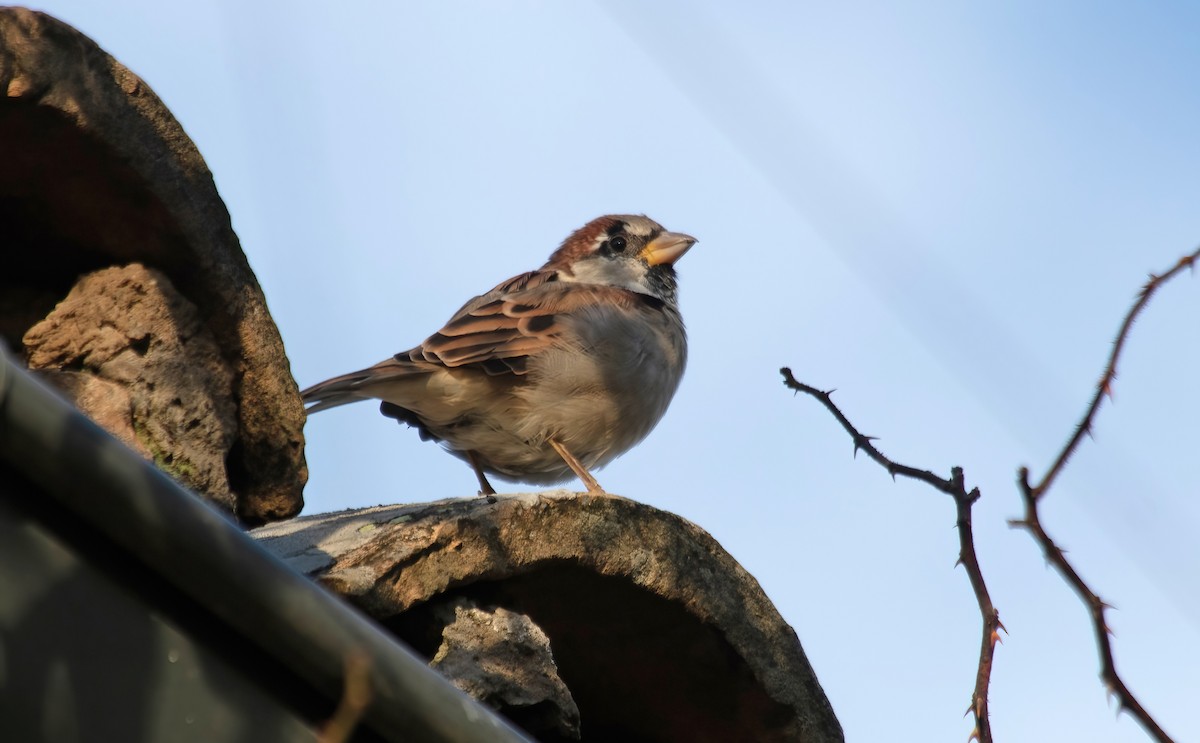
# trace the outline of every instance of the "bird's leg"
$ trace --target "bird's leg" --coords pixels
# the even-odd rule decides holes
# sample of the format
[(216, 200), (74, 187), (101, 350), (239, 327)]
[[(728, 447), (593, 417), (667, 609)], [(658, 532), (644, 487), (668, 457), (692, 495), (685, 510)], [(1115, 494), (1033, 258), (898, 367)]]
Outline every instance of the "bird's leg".
[(554, 439), (548, 439), (549, 443), (587, 488), (587, 493), (600, 494), (604, 494), (605, 492), (598, 482), (584, 466), (570, 452), (564, 445)]
[(486, 477), (475, 451), (469, 449), (466, 453), (469, 461), (478, 479), (481, 489), (479, 495), (482, 496), (496, 495), (496, 491), (491, 486)]

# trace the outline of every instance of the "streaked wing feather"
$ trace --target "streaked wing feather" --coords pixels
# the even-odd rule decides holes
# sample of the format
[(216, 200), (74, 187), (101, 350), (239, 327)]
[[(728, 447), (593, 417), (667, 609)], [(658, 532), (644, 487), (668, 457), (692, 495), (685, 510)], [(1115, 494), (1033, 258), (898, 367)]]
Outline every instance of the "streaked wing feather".
[(374, 397), (373, 390), (407, 376), (429, 373), (439, 368), (475, 368), (492, 376), (522, 376), (528, 372), (528, 359), (558, 342), (563, 329), (562, 319), (585, 308), (600, 305), (631, 307), (649, 303), (661, 307), (661, 300), (616, 287), (564, 282), (558, 283), (557, 271), (545, 270), (518, 275), (465, 304), (440, 331), (418, 346), (368, 368), (326, 380), (301, 392), (310, 413)]
[(476, 366), (490, 375), (508, 374), (521, 375), (527, 373), (527, 358), (556, 344), (563, 329), (561, 318), (589, 306), (600, 304), (632, 305), (639, 302), (641, 295), (616, 287), (569, 283), (553, 283), (558, 279), (553, 272), (534, 272), (516, 277), (468, 303), (442, 329), (416, 348), (398, 355), (398, 359), (431, 363), (453, 368)]
[(488, 304), (508, 295), (534, 289), (545, 284), (559, 281), (558, 271), (552, 270), (539, 270), (519, 274), (497, 285), (487, 292), (468, 301), (453, 315), (447, 326), (451, 325), (457, 320), (469, 314), (484, 305)]

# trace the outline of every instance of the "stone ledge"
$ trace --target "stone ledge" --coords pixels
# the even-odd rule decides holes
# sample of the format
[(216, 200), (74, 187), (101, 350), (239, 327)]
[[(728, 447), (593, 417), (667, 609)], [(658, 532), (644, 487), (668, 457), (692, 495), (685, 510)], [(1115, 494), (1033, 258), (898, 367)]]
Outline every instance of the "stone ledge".
[[(203, 158), (179, 124), (147, 84), (78, 31), (45, 14), (20, 8), (0, 8), (0, 175), (0, 241), (5, 247), (5, 269), (0, 272), (0, 337), (28, 360), (31, 352), (21, 344), (26, 332), (48, 315), (91, 273), (140, 264), (167, 277), (173, 288), (196, 312), (229, 372), (222, 394), (232, 402), (235, 429), (222, 450), (207, 453), (224, 471), (183, 483), (253, 525), (299, 513), (307, 474), (303, 453), (303, 409), (281, 341)], [(82, 390), (93, 409), (84, 411), (99, 421), (125, 420), (122, 411), (103, 410), (104, 395), (91, 394), (114, 381), (84, 364), (39, 369), (52, 375), (63, 370), (75, 376), (58, 384), (67, 392)], [(130, 425), (135, 428), (154, 425), (135, 417)], [(101, 376), (101, 385), (80, 376)], [(141, 338), (127, 339), (135, 351)]]
[(446, 607), (459, 600), (524, 614), (547, 635), (557, 669), (578, 707), (582, 740), (791, 741), (841, 741), (841, 729), (792, 628), (786, 624), (756, 582), (708, 533), (682, 518), (624, 498), (556, 492), (451, 500), (425, 504), (378, 507), (307, 517), (261, 528), (252, 533), (263, 546), (362, 608), (430, 659), (438, 650), (446, 624)]

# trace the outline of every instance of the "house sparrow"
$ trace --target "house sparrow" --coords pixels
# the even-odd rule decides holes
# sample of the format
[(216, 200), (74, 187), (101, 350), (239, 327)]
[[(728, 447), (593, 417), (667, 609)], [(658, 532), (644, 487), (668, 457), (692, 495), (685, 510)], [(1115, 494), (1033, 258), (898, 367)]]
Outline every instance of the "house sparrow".
[(589, 470), (603, 466), (642, 440), (661, 419), (682, 378), (686, 359), (686, 335), (678, 308), (675, 263), (697, 240), (689, 235), (669, 232), (645, 216), (614, 215), (597, 218), (570, 235), (540, 269), (514, 277), (466, 303), (442, 329), (417, 346), (369, 368), (324, 381), (301, 392), (309, 414), (359, 400), (380, 399), (382, 413), (419, 429), (422, 440), (434, 440), (473, 467), (484, 495), (494, 494), (485, 472), (507, 480), (552, 485), (575, 475), (593, 492), (604, 492)]

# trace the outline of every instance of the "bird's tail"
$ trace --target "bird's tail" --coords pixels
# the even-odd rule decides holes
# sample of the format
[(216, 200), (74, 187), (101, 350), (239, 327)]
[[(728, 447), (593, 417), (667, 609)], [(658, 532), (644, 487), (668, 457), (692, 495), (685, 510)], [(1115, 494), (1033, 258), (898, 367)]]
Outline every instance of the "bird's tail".
[(314, 385), (302, 391), (301, 396), (307, 407), (305, 413), (309, 414), (360, 401), (379, 398), (376, 392), (380, 386), (388, 384), (424, 371), (410, 362), (390, 359), (369, 368), (334, 377)]

